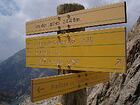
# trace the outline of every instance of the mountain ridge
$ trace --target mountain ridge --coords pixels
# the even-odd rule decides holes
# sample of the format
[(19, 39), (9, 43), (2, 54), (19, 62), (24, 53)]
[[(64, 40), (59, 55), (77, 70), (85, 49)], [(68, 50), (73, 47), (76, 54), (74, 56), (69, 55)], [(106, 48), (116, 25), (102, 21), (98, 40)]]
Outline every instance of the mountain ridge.
[(10, 57), (6, 60), (0, 63), (0, 84), (1, 82), (0, 89), (0, 100), (6, 101), (5, 100), (7, 96), (8, 101), (10, 101), (10, 98), (13, 99), (17, 97), (21, 96), (25, 94), (30, 94), (30, 85), (31, 79), (36, 78), (50, 76), (58, 74), (56, 70), (44, 69), (38, 69), (26, 68), (25, 63), (25, 49), (23, 49), (16, 53), (12, 56)]

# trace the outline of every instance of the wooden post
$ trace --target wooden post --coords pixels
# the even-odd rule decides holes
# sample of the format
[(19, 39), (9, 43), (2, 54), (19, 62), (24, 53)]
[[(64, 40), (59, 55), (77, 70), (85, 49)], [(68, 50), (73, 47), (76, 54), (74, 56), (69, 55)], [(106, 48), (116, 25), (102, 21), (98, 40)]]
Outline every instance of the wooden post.
[[(87, 95), (86, 88), (73, 92), (69, 93), (62, 96), (62, 101), (61, 99), (62, 105), (87, 105)], [(79, 10), (84, 9), (84, 6), (77, 4), (62, 4), (64, 5), (59, 5), (57, 8), (57, 13), (58, 15), (63, 14), (70, 12)], [(79, 31), (83, 31), (86, 29), (84, 28), (80, 28), (76, 29), (72, 29), (63, 31), (59, 31), (57, 32), (58, 34), (62, 33), (66, 33)], [(64, 73), (77, 73), (80, 71), (74, 71), (71, 70), (67, 71), (62, 72)]]

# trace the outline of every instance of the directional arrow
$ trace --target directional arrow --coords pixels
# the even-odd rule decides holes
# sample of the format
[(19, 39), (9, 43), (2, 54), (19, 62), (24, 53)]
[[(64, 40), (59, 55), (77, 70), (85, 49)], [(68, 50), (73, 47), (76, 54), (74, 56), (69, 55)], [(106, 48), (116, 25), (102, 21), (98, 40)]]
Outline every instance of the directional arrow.
[(41, 86), (38, 86), (37, 91), (39, 93), (40, 93), (46, 89), (39, 87)]

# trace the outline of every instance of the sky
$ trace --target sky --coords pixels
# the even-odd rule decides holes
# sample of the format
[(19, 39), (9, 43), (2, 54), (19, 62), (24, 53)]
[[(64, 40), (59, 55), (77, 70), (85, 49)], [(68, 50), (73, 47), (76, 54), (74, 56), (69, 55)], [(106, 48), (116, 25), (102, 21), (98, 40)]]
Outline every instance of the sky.
[[(25, 22), (30, 20), (47, 17), (56, 15), (56, 9), (58, 5), (66, 3), (77, 3), (81, 4), (85, 6), (85, 8), (92, 8), (104, 5), (109, 4), (115, 3), (123, 1), (123, 0), (0, 0), (0, 61), (6, 59), (15, 53), (24, 48), (25, 48), (25, 37), (26, 39), (25, 30)], [(127, 10), (128, 22), (126, 25), (128, 28), (129, 29), (131, 28), (138, 18), (140, 14), (140, 8), (139, 10), (140, 4), (140, 0), (125, 0), (127, 4)]]

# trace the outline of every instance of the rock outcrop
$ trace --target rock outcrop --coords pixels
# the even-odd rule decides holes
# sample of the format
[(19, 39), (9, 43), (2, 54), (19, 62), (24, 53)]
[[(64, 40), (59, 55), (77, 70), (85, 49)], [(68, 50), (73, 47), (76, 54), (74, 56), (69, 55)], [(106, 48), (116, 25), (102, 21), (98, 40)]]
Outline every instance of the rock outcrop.
[(139, 17), (136, 23), (136, 25), (135, 23), (131, 30), (128, 34), (128, 40), (132, 40), (134, 37), (139, 35), (140, 33), (140, 17)]
[(109, 82), (105, 84), (101, 84), (95, 87), (91, 93), (88, 97), (88, 105), (140, 105), (140, 17), (137, 22), (134, 26), (132, 30), (129, 34), (129, 37), (127, 43), (127, 69), (126, 73), (120, 74), (112, 74), (112, 76)]

